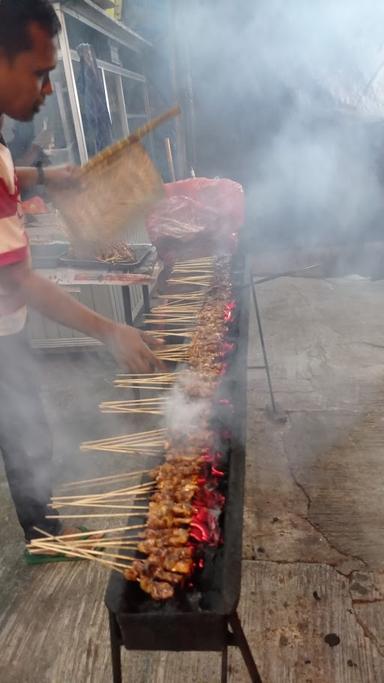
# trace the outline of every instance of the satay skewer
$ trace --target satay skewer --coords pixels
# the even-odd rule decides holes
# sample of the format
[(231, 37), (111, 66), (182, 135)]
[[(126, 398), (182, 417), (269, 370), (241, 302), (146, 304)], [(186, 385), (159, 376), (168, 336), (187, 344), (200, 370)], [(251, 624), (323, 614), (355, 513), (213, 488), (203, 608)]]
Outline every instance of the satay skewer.
[(103, 446), (116, 445), (125, 445), (123, 446), (138, 445), (147, 446), (152, 444), (162, 443), (162, 439), (166, 437), (166, 429), (162, 428), (162, 429), (153, 430), (118, 436), (92, 441), (83, 442), (79, 448), (84, 449), (91, 448), (95, 445)]
[(210, 287), (212, 283), (208, 282), (191, 282), (185, 279), (180, 279), (174, 280), (176, 279), (171, 279), (167, 281), (167, 283), (173, 286), (181, 284), (189, 285), (191, 284), (195, 284), (201, 287)]
[[(60, 507), (69, 507), (92, 508), (117, 509), (126, 510), (148, 510), (148, 504), (144, 505), (137, 505), (131, 504), (129, 505), (111, 504), (109, 502), (93, 503), (82, 503), (72, 502)], [(81, 516), (87, 516), (87, 513), (85, 513)], [(52, 503), (48, 507), (53, 507)]]
[(197, 323), (197, 313), (172, 311), (172, 309), (167, 310), (169, 311), (149, 313), (144, 316), (145, 322), (153, 324), (159, 324), (163, 319), (172, 320), (178, 323), (186, 321), (188, 323), (193, 323), (196, 327)]
[(201, 302), (182, 302), (174, 301), (176, 302), (169, 301), (167, 302), (161, 303), (156, 306), (152, 307), (151, 312), (162, 311), (189, 310), (193, 312), (202, 310)]
[(192, 301), (201, 301), (205, 298), (205, 293), (200, 290), (196, 290), (195, 292), (175, 293), (163, 294), (159, 294), (156, 298), (163, 300), (176, 301), (180, 300), (181, 301), (191, 300)]
[[(125, 560), (131, 562), (138, 558), (122, 554), (105, 552), (101, 550), (97, 550), (85, 548), (84, 550), (70, 544), (49, 544), (49, 550), (55, 550), (59, 553), (66, 554), (77, 554), (79, 558), (82, 557), (85, 559), (95, 559), (98, 557), (119, 559), (121, 561)], [(37, 554), (41, 553), (42, 545), (37, 543), (27, 547), (32, 554)], [(117, 566), (124, 566), (120, 561)], [(47, 544), (43, 545), (47, 548)]]
[(127, 498), (109, 499), (111, 498), (103, 498), (92, 500), (75, 500), (59, 502), (54, 500), (48, 505), (52, 508), (57, 509), (63, 509), (63, 508), (76, 506), (77, 507), (86, 507), (107, 504), (105, 503), (116, 504), (127, 503), (132, 504), (133, 499), (137, 504), (146, 502), (148, 499), (148, 495), (154, 490), (149, 488), (149, 490), (137, 496), (131, 496)]
[(132, 478), (136, 477), (140, 475), (146, 474), (152, 471), (151, 469), (142, 469), (127, 473), (121, 473), (113, 475), (108, 475), (100, 477), (90, 479), (71, 482), (61, 485), (61, 488), (66, 488), (75, 486), (94, 485), (98, 485), (105, 482), (109, 481), (125, 479)]
[(157, 407), (159, 408), (149, 406), (145, 407), (145, 406), (141, 407), (137, 406), (133, 406), (129, 407), (117, 407), (106, 409), (101, 409), (102, 414), (134, 414), (141, 415), (139, 414), (152, 415), (163, 415), (165, 411), (165, 408)]
[(208, 277), (191, 275), (190, 276), (176, 277), (171, 277), (167, 280), (167, 284), (172, 283), (191, 284), (195, 284), (201, 286), (202, 284), (207, 285), (212, 283), (212, 278), (207, 276)]
[(61, 509), (69, 507), (91, 507), (109, 504), (114, 507), (120, 506), (120, 504), (129, 504), (129, 507), (133, 506), (133, 499), (136, 505), (147, 503), (148, 497), (153, 491), (152, 489), (138, 496), (126, 498), (110, 499), (110, 498), (91, 500), (78, 500), (66, 501), (62, 503), (54, 501), (48, 505), (55, 509)]
[(134, 499), (139, 499), (146, 496), (152, 492), (155, 486), (151, 486), (151, 487), (139, 490), (132, 493), (105, 493), (98, 496), (74, 496), (69, 499), (51, 498), (51, 502), (54, 507), (64, 507), (67, 505), (76, 504), (78, 505), (83, 504), (105, 502), (130, 502)]
[(46, 515), (46, 519), (69, 519), (100, 518), (123, 517), (141, 517), (146, 515), (148, 513), (142, 512), (134, 512), (126, 514), (122, 512), (120, 513), (110, 513), (102, 514), (104, 513), (80, 514), (52, 515)]
[(152, 336), (156, 338), (157, 337), (162, 338), (163, 336), (174, 337), (178, 337), (182, 338), (189, 337), (193, 337), (193, 332), (185, 330), (181, 331), (165, 330), (146, 330), (146, 334)]
[(201, 268), (197, 266), (193, 267), (183, 267), (177, 268), (172, 269), (172, 275), (179, 274), (194, 274), (206, 276), (212, 276), (212, 275), (214, 271), (207, 268)]
[[(113, 489), (108, 492), (92, 493), (88, 494), (84, 493), (82, 494), (59, 496), (61, 495), (53, 496), (51, 500), (58, 501), (63, 501), (73, 499), (96, 498), (107, 495), (120, 495), (127, 494), (133, 495), (142, 490), (150, 489), (155, 485), (152, 479), (147, 482), (143, 482), (126, 488)], [(107, 477), (97, 480), (98, 485), (105, 484), (103, 480), (108, 480), (105, 483), (110, 484), (117, 483), (122, 477), (115, 478), (110, 481)], [(86, 480), (85, 484), (92, 484), (92, 480)], [(147, 470), (147, 472), (151, 472), (153, 470)]]
[[(139, 542), (143, 540), (142, 538), (137, 538), (132, 541), (126, 541), (123, 539), (118, 539), (110, 541), (102, 541), (102, 547), (112, 548), (116, 547), (123, 548), (132, 548), (136, 549)], [(87, 546), (94, 547), (96, 542), (91, 543), (89, 542), (80, 542), (78, 543), (74, 543), (75, 547), (83, 548), (87, 549)]]
[(166, 399), (155, 397), (150, 397), (148, 398), (132, 399), (128, 399), (124, 401), (118, 401), (120, 400), (112, 401), (105, 401), (99, 404), (99, 407), (103, 407), (107, 406), (123, 404), (135, 404), (144, 405), (153, 403), (166, 402)]
[(186, 265), (197, 264), (199, 265), (204, 264), (212, 264), (214, 260), (213, 257), (203, 257), (195, 259), (190, 259), (175, 261), (173, 265), (173, 267), (177, 267)]
[[(120, 562), (114, 562), (90, 555), (87, 551), (76, 551), (68, 549), (68, 547), (54, 544), (53, 545), (47, 544), (42, 545), (36, 545), (35, 553), (37, 554), (41, 554), (41, 551), (48, 550), (57, 552), (59, 554), (63, 554), (71, 557), (97, 562), (105, 566), (107, 566), (123, 573), (127, 568), (128, 564), (124, 564)], [(28, 550), (33, 553), (33, 549), (28, 545)], [(36, 550), (40, 551), (36, 553)]]
[(142, 381), (148, 380), (163, 379), (164, 377), (164, 381), (174, 381), (174, 373), (164, 372), (166, 373), (154, 373), (142, 374), (138, 375), (136, 374), (122, 373), (118, 373), (117, 376), (119, 378), (129, 378), (136, 379)]
[[(96, 536), (98, 541), (101, 535), (104, 539), (104, 535), (117, 532), (125, 532), (145, 528), (146, 524), (140, 523), (142, 524), (121, 526), (113, 528), (102, 529), (90, 531), (83, 531), (72, 534), (52, 535), (37, 527), (33, 527), (36, 532), (40, 533), (44, 537), (48, 539), (61, 540), (76, 538), (84, 538), (85, 535), (88, 538)], [(38, 540), (41, 542), (44, 542), (44, 538), (39, 538), (37, 539), (32, 539), (33, 541)]]

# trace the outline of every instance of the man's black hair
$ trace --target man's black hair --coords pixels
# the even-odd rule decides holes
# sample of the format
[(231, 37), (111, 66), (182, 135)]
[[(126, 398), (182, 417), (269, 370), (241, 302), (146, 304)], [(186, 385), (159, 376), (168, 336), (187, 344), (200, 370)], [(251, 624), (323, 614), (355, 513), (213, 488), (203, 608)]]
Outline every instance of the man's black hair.
[(38, 23), (52, 38), (58, 34), (61, 28), (59, 20), (50, 0), (0, 0), (0, 47), (11, 59), (21, 52), (28, 51), (32, 46), (29, 31), (29, 27), (32, 21)]

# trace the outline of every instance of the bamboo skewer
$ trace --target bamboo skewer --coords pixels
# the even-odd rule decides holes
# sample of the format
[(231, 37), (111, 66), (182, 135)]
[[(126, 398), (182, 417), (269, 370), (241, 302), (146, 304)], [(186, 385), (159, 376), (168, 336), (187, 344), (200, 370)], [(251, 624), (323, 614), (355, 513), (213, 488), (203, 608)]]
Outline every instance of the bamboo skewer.
[(131, 378), (136, 379), (142, 381), (152, 381), (156, 379), (160, 379), (166, 381), (174, 381), (174, 374), (167, 372), (163, 373), (153, 373), (137, 375), (138, 374), (120, 373), (116, 377), (125, 378)]
[(151, 309), (152, 312), (161, 311), (183, 311), (187, 310), (193, 312), (199, 311), (202, 307), (200, 305), (193, 303), (180, 303), (177, 302), (173, 303), (166, 303), (155, 306)]
[(206, 273), (202, 275), (196, 274), (187, 274), (180, 277), (173, 277), (173, 273), (170, 275), (172, 276), (167, 279), (167, 283), (174, 281), (175, 282), (183, 282), (185, 279), (193, 284), (195, 281), (198, 285), (201, 282), (210, 281), (211, 283), (212, 279), (212, 274)]
[(202, 301), (204, 298), (204, 294), (201, 290), (197, 290), (194, 292), (177, 293), (172, 293), (160, 295), (160, 293), (157, 298), (162, 300), (179, 301), (191, 300), (192, 301)]
[(95, 518), (122, 517), (142, 517), (148, 513), (142, 512), (138, 513), (138, 512), (129, 513), (127, 514), (122, 512), (120, 513), (109, 513), (105, 514), (101, 513), (84, 514), (77, 514), (55, 515), (46, 515), (46, 519), (71, 519)]
[(146, 414), (161, 415), (165, 413), (166, 407), (166, 403), (162, 404), (136, 405), (135, 404), (131, 405), (127, 401), (126, 404), (122, 403), (108, 406), (100, 406), (100, 409), (103, 414)]
[(53, 499), (51, 505), (56, 508), (62, 508), (73, 504), (86, 506), (90, 504), (107, 502), (116, 503), (130, 503), (134, 500), (139, 503), (148, 499), (148, 495), (152, 492), (154, 487), (153, 487), (137, 494), (131, 494), (125, 499), (124, 494), (120, 494), (115, 498), (105, 495), (105, 497), (96, 498), (76, 498), (69, 500), (60, 501)]
[(166, 437), (167, 429), (158, 429), (156, 430), (128, 434), (90, 442), (83, 442), (80, 447), (81, 451), (98, 450), (104, 450), (125, 453), (134, 453), (141, 452), (147, 454), (155, 454), (164, 447), (164, 441)]
[(116, 489), (104, 493), (75, 496), (71, 496), (63, 498), (57, 497), (52, 497), (51, 500), (53, 505), (62, 507), (68, 504), (76, 502), (77, 503), (88, 503), (119, 499), (120, 500), (128, 501), (133, 498), (137, 498), (141, 496), (147, 496), (152, 491), (155, 486), (155, 482), (151, 482), (150, 484), (133, 490)]
[(185, 275), (193, 274), (205, 276), (213, 276), (213, 269), (211, 272), (208, 268), (201, 269), (197, 267), (182, 267), (178, 268), (173, 268), (172, 271), (172, 276), (179, 274)]
[(189, 342), (185, 342), (187, 343), (174, 344), (164, 345), (161, 350), (162, 352), (175, 351), (179, 351), (184, 350), (191, 347), (191, 343)]
[[(103, 547), (107, 546), (114, 547), (132, 547), (136, 548), (142, 536), (130, 537), (129, 540), (126, 536), (122, 536), (106, 540), (105, 538), (101, 539), (86, 540), (78, 539), (72, 539), (70, 545), (80, 548), (84, 547), (87, 550), (87, 546), (91, 546), (91, 550), (100, 541)], [(47, 542), (56, 542), (57, 537), (51, 535), (46, 533), (44, 537), (31, 540), (30, 544), (34, 545), (38, 544), (42, 545)], [(67, 536), (59, 538), (69, 538)], [(65, 545), (64, 541), (60, 545)], [(58, 541), (59, 545), (60, 541)]]
[(105, 557), (117, 559), (121, 561), (124, 561), (131, 562), (138, 558), (127, 555), (115, 553), (110, 553), (102, 551), (92, 550), (86, 550), (87, 554), (97, 557)]
[(203, 257), (199, 257), (192, 259), (182, 259), (175, 261), (173, 265), (175, 266), (187, 264), (205, 263), (213, 263), (215, 259), (215, 257), (211, 256), (201, 256)]
[(186, 315), (198, 315), (201, 309), (200, 307), (185, 307), (167, 306), (163, 306), (165, 307), (153, 308), (150, 315), (157, 317), (162, 317), (166, 314), (170, 314), (171, 316)]
[(99, 406), (100, 409), (105, 412), (112, 408), (134, 408), (136, 407), (141, 408), (150, 407), (148, 408), (158, 407), (167, 403), (167, 399), (163, 399), (155, 400), (150, 400), (140, 399), (136, 400), (116, 401), (110, 401), (102, 403)]
[[(113, 547), (130, 548), (136, 548), (141, 539), (137, 538), (131, 541), (126, 541), (123, 539), (119, 539), (105, 542), (103, 539), (102, 543), (102, 547), (115, 548)], [(84, 547), (86, 550), (89, 544), (92, 548), (95, 544), (94, 541), (92, 547), (92, 543), (84, 542), (82, 543), (75, 543), (74, 545), (80, 548)]]
[(152, 330), (146, 330), (146, 334), (148, 335), (148, 334), (156, 338), (156, 337), (160, 337), (160, 338), (165, 335), (168, 336), (184, 338), (187, 337), (192, 337), (194, 333), (185, 331), (181, 332), (168, 331), (164, 330), (160, 331)]
[[(115, 437), (111, 437), (102, 441), (105, 443), (112, 441), (116, 441), (120, 440), (126, 442), (131, 440), (135, 441), (139, 438), (142, 440), (146, 440), (150, 437), (156, 436), (160, 434), (165, 435), (166, 430), (163, 428), (159, 429), (151, 430), (150, 431), (136, 432), (131, 434), (127, 434)], [(90, 442), (84, 442), (87, 443), (92, 443)]]
[(139, 446), (139, 445), (133, 448), (125, 448), (121, 446), (105, 446), (95, 447), (83, 449), (85, 451), (92, 451), (107, 452), (121, 454), (142, 456), (149, 457), (151, 456), (156, 457), (162, 449), (162, 447), (160, 444), (152, 447), (146, 446), (145, 450)]
[[(138, 558), (116, 553), (111, 553), (90, 549), (83, 549), (76, 546), (61, 544), (49, 544), (49, 548), (50, 550), (54, 549), (63, 554), (73, 553), (77, 553), (79, 557), (84, 557), (84, 559), (95, 559), (98, 557), (104, 557), (118, 559), (120, 560), (133, 561)], [(33, 554), (37, 554), (41, 553), (42, 545), (37, 543), (28, 549)], [(47, 548), (48, 543), (43, 545)]]
[(165, 317), (155, 316), (152, 318), (148, 315), (146, 318), (147, 322), (153, 322), (151, 323), (160, 322), (165, 325), (170, 324), (190, 323), (192, 325), (196, 325), (196, 316), (179, 316)]
[(138, 376), (134, 376), (126, 375), (117, 376), (113, 383), (115, 384), (123, 382), (132, 382), (141, 385), (147, 385), (145, 384), (155, 385), (157, 384), (161, 386), (166, 385), (171, 385), (175, 383), (177, 379), (174, 372), (167, 372), (167, 379), (159, 378), (155, 377), (151, 378), (147, 378)]
[(152, 309), (151, 314), (152, 315), (157, 317), (161, 317), (165, 314), (170, 314), (171, 316), (182, 315), (198, 315), (201, 310), (201, 306), (191, 306), (177, 305), (172, 306), (166, 305), (164, 306), (160, 306)]
[(153, 319), (153, 323), (160, 322), (162, 319), (167, 317), (172, 318), (186, 318), (191, 319), (196, 323), (196, 315), (200, 309), (190, 311), (182, 310), (174, 310), (170, 308), (160, 311), (154, 311), (146, 315), (146, 320)]
[(194, 332), (189, 328), (183, 328), (163, 329), (154, 327), (156, 328), (145, 329), (146, 334), (165, 335), (172, 336), (170, 335), (175, 335), (180, 334), (178, 335), (189, 337), (193, 336)]
[(138, 470), (134, 472), (111, 475), (84, 480), (66, 483), (67, 484), (62, 485), (62, 488), (66, 488), (76, 486), (91, 485), (96, 484), (96, 482), (100, 483), (109, 481), (116, 480), (131, 478), (135, 477), (139, 475), (146, 474), (152, 471), (151, 469), (145, 469), (143, 470)]
[[(148, 488), (152, 488), (154, 485), (153, 479), (127, 488), (112, 489), (108, 494), (114, 494), (118, 495), (124, 491), (127, 494), (134, 494), (138, 491)], [(69, 499), (90, 498), (97, 498), (101, 496), (108, 495), (103, 492), (97, 493), (87, 494), (84, 493), (75, 495), (53, 496), (51, 500), (60, 501)], [(125, 477), (115, 477), (111, 480), (107, 477), (103, 477), (95, 481), (96, 485), (112, 484), (117, 483)], [(93, 480), (86, 480), (84, 484), (92, 485)]]
[[(134, 504), (126, 505), (111, 505), (108, 503), (78, 503), (72, 500), (72, 503), (68, 503), (59, 507), (65, 507), (98, 508), (104, 508), (116, 510), (148, 510), (148, 505), (132, 505)], [(88, 515), (84, 514), (83, 516), (85, 517)], [(52, 505), (49, 507), (53, 507)]]
[(172, 268), (185, 267), (183, 266), (189, 267), (193, 266), (204, 267), (211, 267), (213, 264), (213, 259), (211, 258), (202, 258), (200, 259), (193, 259), (189, 260), (177, 261), (173, 264)]
[[(101, 533), (103, 536), (110, 533), (134, 530), (138, 529), (142, 529), (147, 525), (143, 524), (139, 524), (137, 525), (123, 526), (107, 529), (98, 530), (94, 531), (78, 532), (73, 534), (69, 534), (57, 535), (54, 536), (37, 527), (34, 527), (34, 530), (38, 532), (43, 536), (50, 539), (61, 540), (76, 538), (84, 538), (85, 535), (87, 538), (94, 536), (100, 537)], [(33, 542), (37, 541), (44, 542), (44, 538), (40, 538), (36, 539), (33, 539)]]
[(165, 392), (169, 392), (170, 389), (169, 386), (165, 386), (147, 385), (142, 386), (133, 384), (117, 384), (115, 385), (117, 388), (130, 389), (137, 389), (149, 391)]
[(132, 499), (133, 500), (138, 503), (144, 502), (148, 499), (148, 495), (152, 492), (153, 489), (148, 489), (148, 490), (138, 495), (133, 494), (127, 498), (120, 498), (114, 499), (110, 498), (82, 499), (75, 499), (71, 500), (59, 501), (51, 499), (50, 507), (57, 509), (61, 509), (70, 506), (77, 505), (75, 506), (86, 507), (93, 504), (114, 503), (132, 503)]
[(177, 284), (184, 284), (188, 285), (191, 284), (195, 284), (201, 287), (209, 287), (211, 284), (211, 279), (209, 282), (203, 281), (197, 281), (185, 279), (174, 279), (172, 278), (167, 281), (168, 284), (176, 285)]
[[(49, 550), (72, 557), (80, 559), (86, 559), (92, 561), (98, 562), (104, 565), (120, 571), (123, 573), (122, 568), (124, 570), (130, 565), (120, 562), (112, 562), (108, 560), (104, 560), (99, 557), (95, 557), (89, 554), (88, 551), (83, 551), (71, 550), (70, 548), (56, 544), (51, 544), (45, 543), (41, 545), (36, 544), (35, 548), (40, 550)], [(33, 547), (28, 547), (29, 551), (33, 552)]]
[(127, 380), (123, 381), (115, 380), (114, 384), (117, 388), (130, 389), (144, 389), (154, 391), (169, 391), (172, 385), (170, 384), (163, 384), (137, 383), (130, 381), (132, 380)]

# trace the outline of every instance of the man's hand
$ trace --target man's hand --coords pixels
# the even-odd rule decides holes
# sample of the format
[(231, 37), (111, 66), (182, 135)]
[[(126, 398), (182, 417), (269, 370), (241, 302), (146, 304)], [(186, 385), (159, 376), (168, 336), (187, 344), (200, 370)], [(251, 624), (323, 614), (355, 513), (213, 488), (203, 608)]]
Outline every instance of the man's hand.
[(105, 341), (107, 346), (117, 362), (121, 367), (125, 368), (134, 373), (149, 373), (155, 370), (161, 371), (165, 371), (165, 366), (154, 354), (147, 345), (157, 346), (163, 343), (154, 340), (144, 332), (141, 332), (131, 326), (117, 324), (113, 327)]
[(60, 166), (44, 167), (45, 183), (48, 189), (50, 188), (68, 188), (77, 186), (80, 182), (80, 167), (69, 165)]
[(55, 284), (31, 270), (29, 263), (26, 261), (0, 268), (0, 286), (18, 300), (20, 305), (27, 304), (51, 319), (65, 326), (73, 328), (104, 343), (113, 355), (120, 366), (124, 369), (136, 373), (149, 373), (155, 370), (165, 371), (165, 366), (152, 352), (146, 344), (157, 345), (163, 342), (156, 342), (147, 334), (127, 325), (119, 324), (100, 315), (78, 302)]

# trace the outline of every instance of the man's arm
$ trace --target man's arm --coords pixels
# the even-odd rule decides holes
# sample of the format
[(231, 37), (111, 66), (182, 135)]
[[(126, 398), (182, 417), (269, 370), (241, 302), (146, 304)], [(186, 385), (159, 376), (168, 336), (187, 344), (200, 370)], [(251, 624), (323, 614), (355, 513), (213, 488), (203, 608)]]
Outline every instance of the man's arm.
[(0, 286), (18, 297), (20, 301), (28, 305), (49, 318), (66, 326), (73, 328), (106, 344), (118, 363), (134, 372), (143, 373), (150, 372), (156, 368), (163, 370), (163, 365), (150, 350), (144, 340), (148, 337), (132, 327), (115, 323), (84, 306), (65, 292), (58, 286), (34, 272), (27, 263), (23, 262), (0, 268)]
[(20, 187), (21, 190), (24, 191), (28, 190), (38, 184), (38, 169), (35, 167), (17, 167), (16, 172)]
[[(52, 166), (44, 167), (43, 171), (44, 175), (44, 183), (48, 189), (55, 186), (60, 187), (64, 187), (78, 184), (79, 167), (68, 165), (62, 166)], [(37, 167), (16, 167), (16, 174), (18, 178), (21, 191), (26, 191), (36, 186), (39, 181), (39, 173)]]

